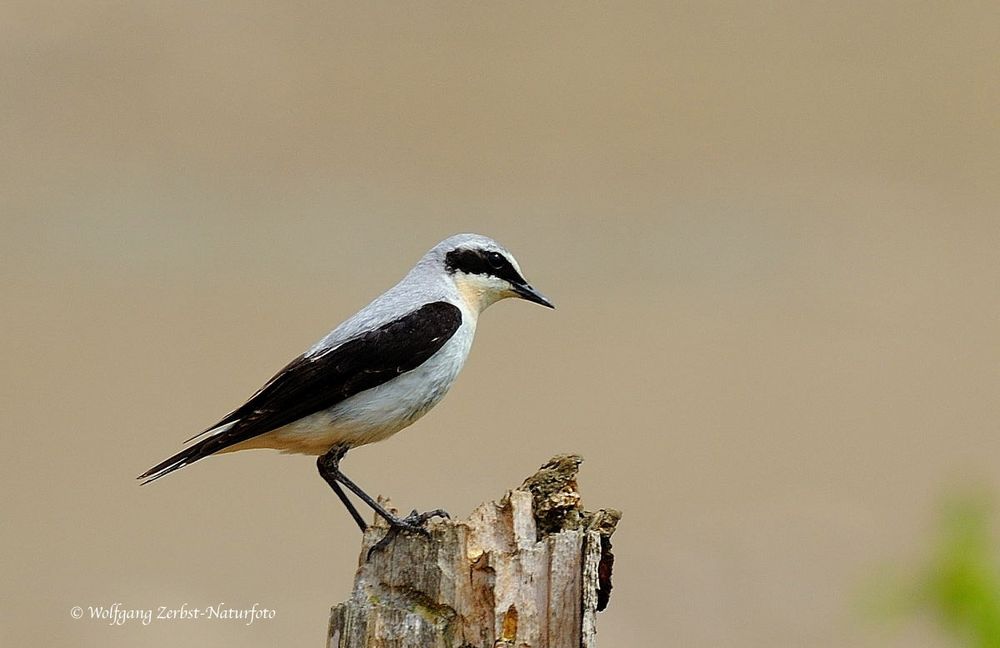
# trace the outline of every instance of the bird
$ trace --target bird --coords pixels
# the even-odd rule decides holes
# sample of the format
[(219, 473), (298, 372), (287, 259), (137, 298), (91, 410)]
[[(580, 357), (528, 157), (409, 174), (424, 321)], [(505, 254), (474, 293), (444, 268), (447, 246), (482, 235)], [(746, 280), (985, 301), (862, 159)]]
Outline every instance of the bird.
[(389, 531), (372, 549), (382, 548), (401, 532), (427, 533), (424, 527), (432, 517), (449, 517), (442, 508), (400, 517), (388, 511), (340, 471), (340, 462), (350, 449), (386, 439), (415, 422), (441, 401), (454, 383), (469, 354), (481, 311), (505, 298), (517, 298), (555, 309), (551, 301), (527, 282), (514, 256), (494, 239), (478, 234), (457, 234), (442, 241), (430, 249), (398, 283), (351, 316), (275, 374), (244, 403), (210, 427), (186, 441), (190, 445), (138, 476), (144, 485), (209, 456), (259, 448), (317, 456), (317, 470), (344, 505), (363, 533), (369, 527), (343, 489), (348, 489), (388, 523)]

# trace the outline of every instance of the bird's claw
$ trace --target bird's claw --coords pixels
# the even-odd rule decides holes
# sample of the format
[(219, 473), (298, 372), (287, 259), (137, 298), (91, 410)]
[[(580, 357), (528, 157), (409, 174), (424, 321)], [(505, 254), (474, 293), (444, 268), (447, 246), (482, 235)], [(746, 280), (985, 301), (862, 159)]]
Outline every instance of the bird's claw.
[(423, 526), (426, 522), (435, 517), (439, 517), (445, 519), (450, 519), (448, 512), (441, 509), (437, 509), (419, 514), (416, 510), (412, 510), (408, 516), (401, 521), (408, 524), (416, 525), (420, 531), (427, 533)]
[(397, 518), (389, 521), (389, 527), (385, 535), (369, 549), (367, 556), (369, 560), (375, 552), (384, 550), (402, 532), (417, 534), (429, 539), (431, 535), (424, 525), (432, 518), (437, 517), (449, 519), (450, 515), (442, 509), (437, 509), (419, 514), (415, 509), (404, 518)]

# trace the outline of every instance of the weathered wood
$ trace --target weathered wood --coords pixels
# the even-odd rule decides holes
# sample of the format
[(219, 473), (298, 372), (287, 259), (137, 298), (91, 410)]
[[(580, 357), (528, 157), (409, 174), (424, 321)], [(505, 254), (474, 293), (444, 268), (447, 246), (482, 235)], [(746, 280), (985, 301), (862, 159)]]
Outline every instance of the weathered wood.
[(352, 599), (331, 608), (327, 648), (593, 648), (596, 644), (596, 612), (607, 605), (612, 560), (610, 538), (621, 514), (612, 509), (588, 513), (582, 509), (575, 478), (581, 459), (573, 454), (554, 457), (520, 487), (509, 492), (497, 502), (483, 503), (463, 521), (441, 520), (429, 524), (431, 537), (400, 535), (391, 545), (366, 559), (370, 548), (386, 533), (386, 526), (379, 519), (364, 535)]

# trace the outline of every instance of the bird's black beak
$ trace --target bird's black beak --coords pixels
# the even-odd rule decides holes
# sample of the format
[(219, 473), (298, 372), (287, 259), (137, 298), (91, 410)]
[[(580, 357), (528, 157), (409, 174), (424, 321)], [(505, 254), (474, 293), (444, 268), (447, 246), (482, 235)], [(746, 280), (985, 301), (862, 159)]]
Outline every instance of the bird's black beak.
[(527, 283), (521, 284), (512, 284), (514, 292), (521, 298), (541, 305), (553, 309), (556, 307), (547, 298)]

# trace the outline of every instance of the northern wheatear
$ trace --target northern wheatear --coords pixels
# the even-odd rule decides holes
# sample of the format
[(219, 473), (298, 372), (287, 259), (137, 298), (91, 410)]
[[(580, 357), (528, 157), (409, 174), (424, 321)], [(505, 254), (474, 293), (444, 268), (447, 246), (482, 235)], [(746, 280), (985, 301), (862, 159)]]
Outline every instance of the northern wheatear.
[(357, 312), (271, 378), (247, 402), (192, 439), (204, 438), (138, 476), (147, 483), (209, 455), (255, 448), (271, 448), (286, 452), (318, 455), (318, 471), (342, 501), (363, 532), (368, 527), (341, 487), (345, 486), (388, 522), (391, 529), (384, 542), (403, 530), (423, 532), (423, 525), (430, 517), (447, 515), (442, 509), (400, 518), (388, 512), (339, 470), (339, 462), (349, 449), (385, 439), (416, 421), (442, 399), (455, 380), (470, 351), (479, 315), (487, 306), (507, 297), (517, 297), (552, 308), (552, 303), (525, 280), (513, 255), (492, 239), (476, 234), (460, 234), (446, 239), (428, 251), (399, 283)]

